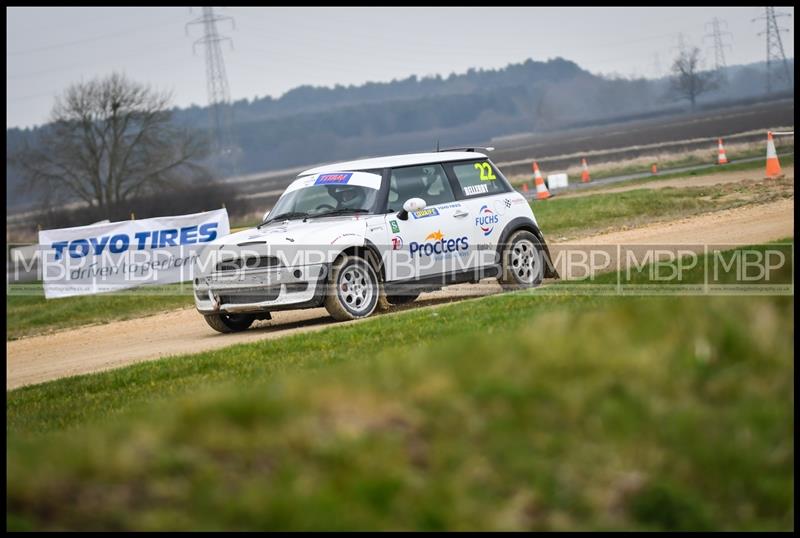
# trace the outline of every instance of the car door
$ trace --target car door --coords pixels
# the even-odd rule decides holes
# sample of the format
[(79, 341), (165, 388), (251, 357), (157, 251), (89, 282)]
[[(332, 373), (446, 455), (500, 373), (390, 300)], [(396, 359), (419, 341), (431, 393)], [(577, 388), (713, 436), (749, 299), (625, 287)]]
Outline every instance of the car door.
[[(397, 167), (390, 170), (386, 220), (387, 240), (387, 253), (386, 275), (388, 282), (433, 277), (467, 270), (475, 266), (469, 235), (466, 231), (470, 225), (468, 220), (469, 214), (455, 198), (451, 185), (441, 164), (429, 164), (418, 166)], [(427, 203), (424, 209), (410, 213), (405, 221), (397, 217), (404, 203), (411, 198), (422, 198)]]
[(484, 158), (473, 161), (445, 163), (445, 169), (452, 181), (452, 186), (463, 211), (468, 213), (464, 229), (475, 252), (476, 265), (484, 268), (495, 263), (495, 249), (505, 224), (510, 216), (511, 201), (509, 195), (513, 190), (506, 179), (488, 159)]

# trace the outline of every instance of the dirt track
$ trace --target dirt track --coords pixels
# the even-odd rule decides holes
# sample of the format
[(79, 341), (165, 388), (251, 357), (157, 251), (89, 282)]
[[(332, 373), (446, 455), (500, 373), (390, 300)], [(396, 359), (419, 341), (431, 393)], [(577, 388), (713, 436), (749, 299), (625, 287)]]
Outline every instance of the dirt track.
[[(171, 355), (199, 352), (262, 339), (280, 337), (299, 332), (322, 329), (333, 322), (324, 309), (276, 312), (271, 322), (260, 322), (249, 331), (231, 335), (219, 335), (209, 328), (193, 308), (103, 325), (79, 328), (48, 335), (26, 338), (7, 343), (7, 390), (62, 377), (105, 370)], [(794, 199), (787, 199), (768, 204), (749, 206), (621, 231), (593, 236), (551, 245), (553, 251), (578, 245), (704, 243), (735, 244), (751, 244), (793, 236)], [(450, 287), (438, 292), (423, 294), (413, 307), (438, 305), (471, 295), (486, 295), (499, 292), (501, 288), (496, 283)]]

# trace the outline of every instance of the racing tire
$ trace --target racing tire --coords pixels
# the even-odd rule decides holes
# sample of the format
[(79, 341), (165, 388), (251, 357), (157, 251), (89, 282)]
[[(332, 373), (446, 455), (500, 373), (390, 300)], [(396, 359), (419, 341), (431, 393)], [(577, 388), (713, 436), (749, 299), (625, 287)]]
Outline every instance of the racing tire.
[(525, 230), (520, 230), (513, 233), (509, 238), (502, 253), (502, 272), (498, 281), (503, 289), (507, 291), (530, 288), (534, 288), (540, 286), (544, 278), (545, 268), (547, 257), (540, 241), (533, 233)]
[(354, 255), (345, 255), (336, 260), (331, 268), (324, 305), (329, 314), (337, 321), (345, 321), (367, 317), (372, 314), (378, 304), (381, 293), (380, 282), (372, 265), (362, 257)]
[(249, 328), (255, 320), (255, 315), (251, 314), (227, 314), (222, 313), (218, 314), (205, 315), (204, 317), (209, 326), (221, 333), (227, 333), (240, 332)]
[(420, 293), (416, 292), (417, 293), (413, 293), (394, 295), (387, 295), (388, 302), (392, 305), (402, 305), (410, 303), (414, 301), (419, 297)]

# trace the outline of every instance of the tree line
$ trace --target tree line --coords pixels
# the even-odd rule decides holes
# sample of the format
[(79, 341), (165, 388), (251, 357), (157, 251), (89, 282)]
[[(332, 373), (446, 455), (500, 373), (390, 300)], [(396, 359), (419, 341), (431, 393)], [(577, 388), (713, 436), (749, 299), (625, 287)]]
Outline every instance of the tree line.
[[(763, 92), (761, 66), (736, 66), (718, 74), (703, 69), (696, 50), (689, 49), (676, 57), (671, 76), (659, 79), (597, 76), (562, 58), (541, 62), (531, 60), (494, 70), (475, 70), (447, 77), (408, 78), (389, 82), (327, 88), (301, 86), (276, 99), (268, 97), (233, 102), (233, 139), (238, 148), (238, 173), (248, 173), (373, 155), (431, 150), (439, 140), (442, 146), (485, 143), (493, 137), (520, 132), (540, 132), (665, 109), (684, 99), (692, 107), (705, 100), (738, 98)], [(37, 201), (45, 206), (82, 199), (99, 214), (122, 211), (129, 199), (162, 196), (206, 184), (227, 174), (209, 154), (208, 111), (205, 107), (174, 108), (170, 96), (116, 74), (71, 86), (56, 101), (49, 124), (33, 129), (7, 129), (7, 193), (10, 207), (20, 201)]]

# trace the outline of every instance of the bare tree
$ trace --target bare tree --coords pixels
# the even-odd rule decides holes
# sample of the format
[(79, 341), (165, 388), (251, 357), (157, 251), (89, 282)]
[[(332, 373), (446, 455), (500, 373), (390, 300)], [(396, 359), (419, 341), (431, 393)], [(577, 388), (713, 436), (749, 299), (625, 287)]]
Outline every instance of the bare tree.
[(106, 213), (121, 202), (165, 188), (175, 188), (191, 177), (207, 177), (207, 171), (197, 163), (208, 153), (208, 141), (201, 135), (176, 125), (171, 121), (170, 94), (156, 91), (147, 86), (130, 80), (122, 74), (114, 73), (106, 77), (71, 85), (56, 101), (51, 113), (50, 124), (41, 129), (38, 141), (32, 147), (27, 145), (12, 157), (11, 161), (23, 174), (28, 186), (49, 200), (59, 195), (81, 200)]
[(671, 81), (671, 90), (681, 98), (690, 100), (692, 110), (694, 110), (697, 98), (702, 94), (719, 88), (719, 82), (714, 72), (702, 70), (700, 64), (700, 50), (696, 47), (689, 49), (683, 49), (673, 63), (671, 70), (673, 74)]

